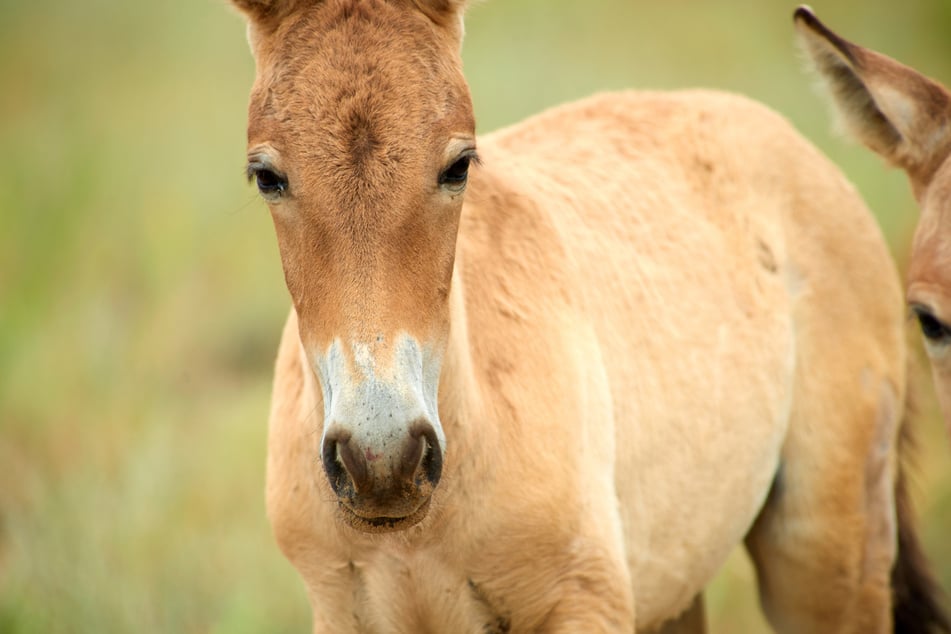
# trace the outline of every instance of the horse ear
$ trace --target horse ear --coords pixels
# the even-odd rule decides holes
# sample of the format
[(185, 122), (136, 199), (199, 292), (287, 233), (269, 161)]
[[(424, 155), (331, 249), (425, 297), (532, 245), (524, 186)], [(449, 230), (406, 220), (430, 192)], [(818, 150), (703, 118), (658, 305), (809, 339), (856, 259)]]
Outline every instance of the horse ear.
[(462, 22), (467, 0), (412, 0), (414, 5), (434, 22), (439, 25), (453, 29), (458, 29), (461, 36), (462, 30)]
[(248, 19), (253, 27), (268, 30), (275, 29), (282, 19), (296, 10), (308, 5), (316, 4), (318, 0), (231, 0), (232, 4), (242, 12)]
[(892, 59), (849, 42), (827, 28), (807, 6), (800, 6), (793, 15), (799, 40), (808, 57), (830, 91), (837, 111), (843, 118), (846, 128), (865, 145), (915, 177), (926, 177), (946, 155), (951, 144), (951, 127), (948, 123), (951, 112), (951, 95), (941, 85)]

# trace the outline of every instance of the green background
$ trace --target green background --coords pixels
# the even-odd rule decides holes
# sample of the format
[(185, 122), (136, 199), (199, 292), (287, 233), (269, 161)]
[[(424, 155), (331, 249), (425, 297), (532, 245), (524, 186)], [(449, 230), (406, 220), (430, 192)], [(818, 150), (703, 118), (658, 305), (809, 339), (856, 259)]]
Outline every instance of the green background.
[[(301, 632), (309, 630), (309, 607), (300, 581), (272, 543), (263, 508), (265, 431), (272, 361), (288, 302), (266, 207), (243, 179), (245, 111), (253, 70), (241, 19), (223, 0), (0, 2), (0, 262), (0, 632)], [(487, 0), (470, 10), (464, 56), (481, 132), (511, 123), (547, 106), (604, 89), (714, 87), (743, 92), (779, 110), (844, 168), (874, 210), (902, 267), (917, 214), (906, 180), (871, 154), (833, 134), (826, 101), (817, 95), (793, 44), (792, 1)], [(944, 0), (864, 1), (813, 2), (820, 16), (850, 38), (876, 48), (951, 84), (951, 4)], [(926, 379), (915, 492), (927, 550), (945, 587), (951, 588), (951, 453)], [(745, 556), (736, 554), (707, 595), (714, 632), (757, 632), (763, 629)]]

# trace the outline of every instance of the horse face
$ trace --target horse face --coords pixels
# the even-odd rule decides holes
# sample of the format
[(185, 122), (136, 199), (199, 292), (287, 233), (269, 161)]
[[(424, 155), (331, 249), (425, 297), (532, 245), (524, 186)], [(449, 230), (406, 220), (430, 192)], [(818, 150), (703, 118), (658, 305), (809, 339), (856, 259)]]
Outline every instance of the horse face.
[(951, 125), (951, 93), (941, 84), (882, 54), (849, 42), (821, 23), (808, 7), (802, 6), (794, 13), (800, 41), (816, 69), (827, 85), (846, 129), (867, 146), (907, 173), (922, 211), (912, 248), (908, 277), (908, 301), (921, 326), (946, 424), (951, 432)]
[(393, 530), (411, 525), (425, 516), (431, 495), (440, 478), (446, 442), (437, 407), (438, 377), (448, 335), (449, 297), (457, 231), (469, 165), (476, 157), (471, 102), (458, 57), (460, 26), (452, 3), (404, 2), (329, 0), (322, 2), (238, 2), (251, 19), (249, 36), (257, 63), (257, 76), (250, 100), (248, 172), (271, 209), (288, 289), (297, 313), (303, 352), (322, 392), (323, 424), (319, 451), (328, 482), (340, 504), (342, 517), (356, 528), (369, 531)]
[(937, 393), (947, 422), (951, 426), (951, 154), (924, 188), (920, 196), (922, 211), (915, 234), (909, 264), (907, 297), (912, 310), (919, 322), (932, 367)]

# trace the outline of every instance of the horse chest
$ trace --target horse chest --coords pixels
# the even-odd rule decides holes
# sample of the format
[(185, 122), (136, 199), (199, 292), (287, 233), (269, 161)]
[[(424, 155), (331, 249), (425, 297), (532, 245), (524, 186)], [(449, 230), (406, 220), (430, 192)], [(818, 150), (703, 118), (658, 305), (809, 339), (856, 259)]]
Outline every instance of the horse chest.
[(510, 630), (510, 620), (506, 615), (500, 614), (478, 584), (464, 574), (425, 554), (411, 553), (378, 553), (364, 561), (353, 562), (350, 567), (353, 595), (353, 615), (357, 632), (364, 634), (392, 633), (437, 634), (448, 631), (469, 634), (507, 634)]

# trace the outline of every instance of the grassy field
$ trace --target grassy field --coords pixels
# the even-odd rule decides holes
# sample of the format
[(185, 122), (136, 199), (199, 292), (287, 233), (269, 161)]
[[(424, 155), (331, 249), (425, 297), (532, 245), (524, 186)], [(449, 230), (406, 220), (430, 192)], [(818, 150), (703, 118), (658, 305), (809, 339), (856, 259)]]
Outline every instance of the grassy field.
[[(0, 0), (0, 139), (6, 158), (0, 177), (0, 632), (304, 632), (310, 623), (302, 584), (272, 543), (263, 510), (265, 427), (272, 359), (288, 302), (267, 210), (243, 180), (245, 108), (253, 71), (241, 21), (223, 0), (152, 2), (36, 0), (28, 4)], [(792, 2), (583, 0), (487, 0), (470, 11), (465, 57), (480, 129), (487, 132), (548, 106), (606, 88), (716, 87), (750, 94), (783, 113), (846, 170), (875, 211), (900, 263), (917, 216), (905, 179), (868, 153), (830, 134), (828, 110), (802, 69), (792, 42)], [(841, 1), (812, 3), (821, 16), (853, 37), (951, 83), (951, 5), (941, 0)], [(951, 588), (951, 447), (930, 399), (921, 423), (922, 448), (915, 490), (926, 546), (945, 587)], [(765, 627), (756, 610), (750, 568), (738, 553), (708, 592), (714, 632), (760, 632)]]

